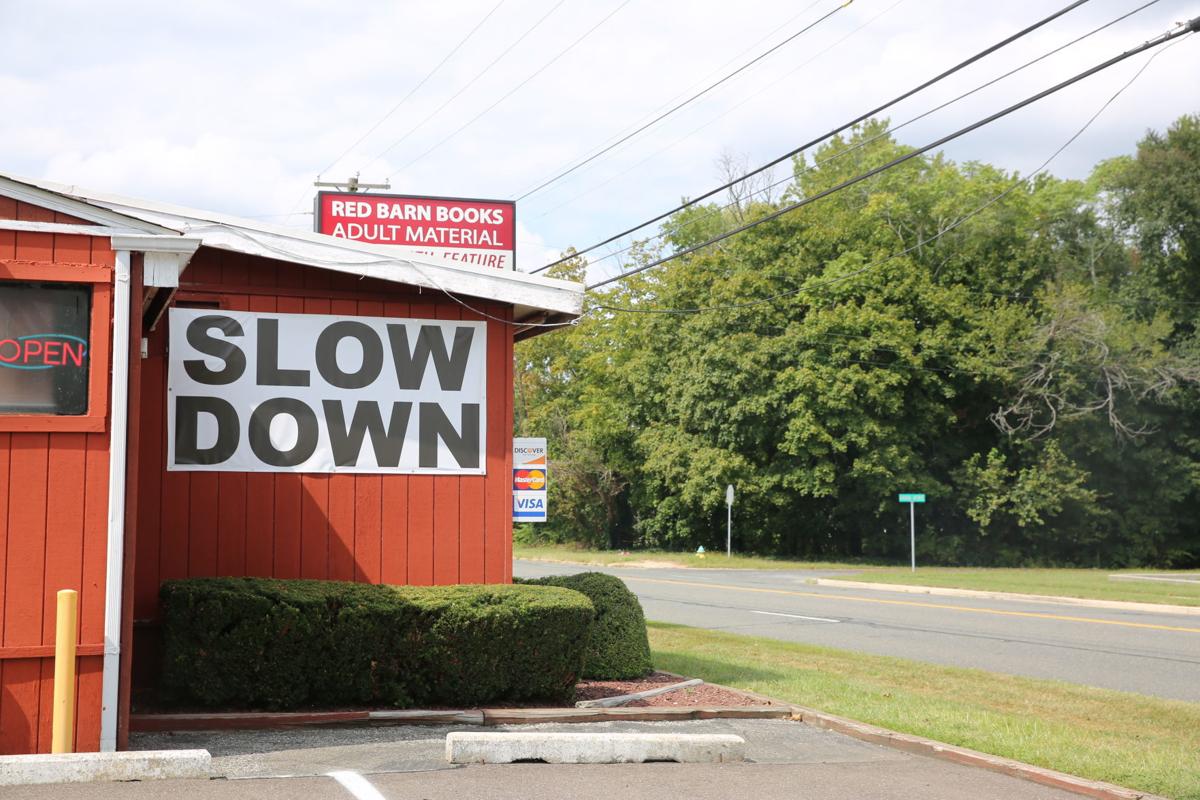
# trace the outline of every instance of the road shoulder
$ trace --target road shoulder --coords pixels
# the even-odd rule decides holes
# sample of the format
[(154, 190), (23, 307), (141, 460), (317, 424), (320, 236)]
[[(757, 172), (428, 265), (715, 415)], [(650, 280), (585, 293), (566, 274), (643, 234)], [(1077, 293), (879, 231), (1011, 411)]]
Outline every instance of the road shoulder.
[(816, 578), (812, 581), (817, 585), (836, 588), (860, 589), (911, 594), (919, 594), (1028, 602), (1039, 602), (1096, 608), (1194, 616), (1200, 616), (1200, 606), (1191, 606), (1082, 598), (1048, 595), (1017, 593), (897, 584), (822, 578)]

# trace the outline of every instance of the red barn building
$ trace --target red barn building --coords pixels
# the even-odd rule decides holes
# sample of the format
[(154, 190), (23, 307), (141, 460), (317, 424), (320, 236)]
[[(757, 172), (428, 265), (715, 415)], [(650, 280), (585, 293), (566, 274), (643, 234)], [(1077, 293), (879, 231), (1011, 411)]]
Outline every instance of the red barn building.
[(583, 287), (574, 283), (434, 259), (401, 258), (387, 248), (0, 174), (0, 754), (49, 752), (56, 591), (67, 588), (79, 591), (76, 751), (109, 750), (124, 746), (132, 687), (153, 681), (158, 655), (158, 589), (164, 579), (202, 576), (274, 576), (420, 585), (511, 581), (512, 343), (578, 317)]

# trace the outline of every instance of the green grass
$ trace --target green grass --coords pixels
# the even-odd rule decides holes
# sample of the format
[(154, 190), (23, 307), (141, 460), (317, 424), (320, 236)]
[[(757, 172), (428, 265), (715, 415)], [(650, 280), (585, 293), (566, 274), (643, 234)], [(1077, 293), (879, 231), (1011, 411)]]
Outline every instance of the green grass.
[(778, 559), (772, 557), (737, 555), (727, 558), (723, 553), (709, 552), (702, 558), (694, 553), (684, 553), (653, 550), (618, 551), (581, 549), (570, 545), (550, 545), (534, 546), (514, 544), (514, 558), (575, 563), (604, 566), (616, 566), (654, 562), (659, 564), (698, 568), (774, 569), (778, 570), (801, 569), (862, 569), (861, 565), (830, 562), (812, 562)]
[(1110, 579), (1110, 575), (1126, 572), (1137, 574), (1158, 572), (1153, 570), (1113, 571), (1076, 569), (991, 569), (919, 567), (916, 573), (900, 568), (873, 568), (856, 575), (837, 576), (849, 580), (1059, 596), (1195, 606), (1200, 606), (1200, 583), (1190, 584)]
[(1139, 695), (831, 649), (659, 623), (649, 623), (655, 667), (751, 691), (848, 718), (1077, 775), (1184, 800), (1200, 800), (1200, 704), (1163, 700)]

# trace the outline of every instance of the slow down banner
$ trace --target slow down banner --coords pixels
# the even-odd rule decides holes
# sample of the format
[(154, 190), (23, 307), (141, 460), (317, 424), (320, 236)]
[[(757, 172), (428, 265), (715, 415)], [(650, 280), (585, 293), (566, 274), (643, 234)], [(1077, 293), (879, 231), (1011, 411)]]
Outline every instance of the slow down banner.
[(486, 326), (484, 322), (269, 313), (177, 308), (171, 309), (168, 375), (168, 469), (174, 471), (316, 472), (443, 474), (485, 474)]

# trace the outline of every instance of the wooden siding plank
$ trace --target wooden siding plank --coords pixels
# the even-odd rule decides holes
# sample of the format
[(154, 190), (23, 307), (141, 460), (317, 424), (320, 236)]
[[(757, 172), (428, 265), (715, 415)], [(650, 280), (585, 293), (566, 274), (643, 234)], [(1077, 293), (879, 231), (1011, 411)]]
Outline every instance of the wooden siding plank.
[(159, 583), (168, 580), (184, 578), (188, 576), (190, 525), (190, 499), (191, 481), (187, 472), (163, 471), (161, 478), (161, 489), (162, 495), (160, 515)]
[(59, 212), (53, 212), (53, 222), (63, 224), (92, 225), (94, 223)]
[(3, 689), (4, 701), (0, 709), (0, 754), (18, 754), (34, 752), (37, 747), (37, 733), (35, 725), (38, 711), (41, 685), (40, 674), (41, 659), (22, 659), (3, 661)]
[(217, 575), (218, 551), (219, 476), (216, 472), (186, 472), (190, 480), (189, 500), (187, 577), (211, 577)]
[[(247, 473), (246, 480), (247, 501), (246, 508), (246, 574), (250, 576), (267, 577), (274, 575), (275, 529), (275, 476), (271, 473)], [(250, 296), (247, 301), (249, 312), (272, 312), (276, 310), (276, 297)], [(255, 272), (246, 265), (252, 281)]]
[[(501, 486), (507, 500), (506, 509), (495, 518), (502, 528), (503, 542), (502, 562), (504, 567), (504, 583), (511, 583), (513, 578), (513, 556), (511, 499), (512, 451), (512, 444), (514, 425), (514, 400), (513, 385), (514, 349), (513, 328), (511, 324), (503, 324), (505, 351), (502, 376), (497, 376), (497, 389), (504, 398), (504, 414), (502, 424), (502, 435), (504, 464), (502, 481), (497, 478), (497, 484)], [(510, 306), (496, 313), (511, 322), (514, 314)]]
[[(381, 482), (381, 579), (383, 583), (400, 585), (409, 583), (408, 568), (409, 558), (408, 551), (409, 475), (386, 475)], [(382, 314), (387, 317), (406, 317), (409, 313), (409, 303), (402, 301), (389, 300), (384, 303)]]
[[(487, 473), (485, 483), (485, 564), (485, 582), (500, 583), (505, 581), (503, 516), (511, 517), (512, 500), (511, 491), (511, 441), (504, 438), (506, 408), (504, 402), (489, 402), (487, 412)], [(506, 324), (496, 321), (489, 321), (487, 326), (488, 340), (487, 366), (489, 400), (495, 400), (495, 395), (504, 391), (505, 382), (496, 380), (495, 376), (504, 374), (506, 353), (505, 338), (512, 336)]]
[(163, 482), (166, 460), (165, 371), (166, 325), (161, 325), (148, 336), (149, 357), (142, 360), (141, 400), (140, 405), (142, 420), (138, 478), (139, 484), (135, 580), (134, 615), (138, 620), (157, 616), (160, 575), (160, 554), (162, 534), (161, 513), (164, 496)]
[(5, 606), (4, 645), (30, 645), (42, 643), (46, 532), (48, 451), (49, 435), (44, 433), (12, 433), (11, 438), (10, 495), (21, 500), (12, 504), (9, 510), (9, 526), (14, 535), (9, 537), (5, 584), (7, 597)]
[(49, 209), (19, 201), (18, 201), (16, 219), (24, 221), (53, 222), (55, 217), (55, 212)]
[[(10, 500), (10, 444), (11, 433), (0, 433), (0, 645), (4, 643), (6, 630), (5, 619), (5, 600), (7, 592), (6, 575), (9, 508)], [(0, 676), (0, 704), (3, 703), (3, 682)], [(2, 705), (0, 705), (0, 716), (2, 716)], [(15, 214), (15, 201), (12, 206)], [(0, 207), (1, 214), (4, 208)]]
[(38, 262), (53, 262), (53, 234), (18, 231), (16, 235), (15, 259)]
[(109, 437), (105, 434), (87, 434), (83, 491), (83, 524), (84, 530), (79, 607), (80, 631), (81, 642), (102, 642), (104, 629), (105, 594), (107, 551)]
[(94, 752), (99, 750), (102, 706), (102, 673), (103, 659), (99, 656), (79, 658), (77, 685), (78, 689), (77, 703), (76, 752)]
[[(329, 530), (328, 551), (329, 579), (354, 581), (357, 570), (355, 558), (355, 541), (357, 476), (350, 474), (333, 474), (329, 476)], [(329, 309), (333, 315), (347, 317), (358, 315), (358, 303), (351, 300), (337, 300), (332, 302)], [(354, 412), (348, 411), (348, 416)]]
[(219, 282), (221, 277), (221, 265), (219, 252), (209, 248), (201, 248), (193, 255), (181, 276), (181, 283), (191, 284), (198, 283), (212, 283)]
[[(454, 584), (460, 581), (460, 478), (456, 476), (434, 476), (434, 538), (433, 547), (435, 584)], [(460, 308), (457, 304), (442, 302), (437, 304), (434, 315), (438, 320), (461, 320)]]
[[(224, 287), (243, 287), (248, 283), (249, 275), (249, 259), (242, 254), (230, 252), (223, 252), (221, 262), (221, 277), (220, 284)], [(238, 310), (246, 310), (245, 306), (241, 306)], [(236, 308), (232, 304), (229, 308)]]
[(90, 264), (91, 258), (91, 244), (94, 237), (81, 235), (54, 234), (53, 239), (53, 258), (58, 263), (81, 264)]
[(43, 590), (43, 607), (45, 611), (43, 620), (42, 643), (49, 644), (55, 641), (57, 591), (65, 589), (81, 590), (84, 541), (84, 511), (85, 493), (81, 490), (86, 484), (86, 458), (87, 434), (63, 433), (50, 435), (47, 465), (47, 488), (45, 564), (45, 584)]
[[(297, 473), (275, 473), (275, 543), (274, 576), (281, 578), (297, 578), (301, 576), (301, 476)], [(280, 296), (277, 302), (277, 311), (281, 313), (303, 313), (303, 299)]]
[[(217, 574), (224, 576), (240, 576), (246, 574), (247, 530), (247, 473), (237, 472), (219, 472), (218, 477), (218, 527)], [(226, 309), (243, 311), (248, 310), (248, 298), (243, 295), (233, 295), (223, 304)], [(227, 263), (234, 254), (222, 253), (222, 275), (228, 274)]]
[[(382, 474), (355, 475), (354, 556), (354, 580), (362, 582), (382, 583)], [(383, 316), (383, 303), (378, 301), (362, 301), (357, 304), (357, 312), (359, 316), (376, 317)], [(365, 442), (363, 447), (370, 447)]]
[[(459, 580), (464, 583), (486, 583), (485, 557), (486, 545), (486, 527), (485, 498), (487, 475), (459, 477), (459, 517), (460, 527), (459, 550)], [(488, 439), (494, 434), (486, 429), (489, 422), (487, 407), (482, 410), (482, 423)], [(493, 397), (494, 379), (488, 368), (487, 397)], [(461, 318), (478, 321), (485, 318), (464, 309)], [(485, 468), (487, 467), (487, 449), (481, 455)], [(485, 350), (485, 365), (487, 360)]]
[(36, 751), (40, 753), (49, 753), (52, 749), (53, 697), (54, 669), (54, 662), (52, 658), (40, 659), (40, 666), (38, 700), (38, 715), (35, 727), (37, 735)]
[[(410, 475), (409, 481), (408, 529), (409, 549), (408, 582), (413, 585), (431, 585), (435, 582), (434, 559), (435, 477), (428, 475)], [(421, 319), (435, 318), (436, 305), (427, 299), (410, 304), (410, 317)]]
[[(331, 577), (330, 562), (331, 539), (332, 535), (329, 514), (331, 483), (329, 475), (308, 473), (301, 475), (301, 575), (306, 578), (323, 579)], [(304, 314), (331, 314), (331, 305), (329, 299), (307, 298), (303, 300)]]

